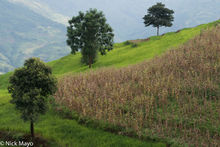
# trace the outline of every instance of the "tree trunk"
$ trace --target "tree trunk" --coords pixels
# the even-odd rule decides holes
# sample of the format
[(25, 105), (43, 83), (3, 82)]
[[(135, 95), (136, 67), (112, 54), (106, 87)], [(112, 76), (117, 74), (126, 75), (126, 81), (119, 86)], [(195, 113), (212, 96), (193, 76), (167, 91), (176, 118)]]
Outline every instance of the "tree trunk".
[(34, 137), (34, 123), (31, 119), (30, 126), (31, 134), (32, 140)]
[(157, 36), (159, 36), (159, 25), (157, 28)]
[(92, 57), (90, 55), (89, 60), (89, 68), (93, 67), (92, 66)]

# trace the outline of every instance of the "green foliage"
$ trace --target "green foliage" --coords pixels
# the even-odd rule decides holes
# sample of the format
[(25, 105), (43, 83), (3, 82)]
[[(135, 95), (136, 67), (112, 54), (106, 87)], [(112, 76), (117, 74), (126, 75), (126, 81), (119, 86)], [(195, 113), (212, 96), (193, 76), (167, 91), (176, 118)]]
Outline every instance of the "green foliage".
[(124, 45), (130, 45), (132, 43), (130, 41), (126, 41), (125, 40)]
[(52, 73), (51, 68), (44, 64), (40, 59), (36, 58), (31, 58), (27, 60), (26, 60), (23, 67), (15, 70), (14, 74), (10, 77), (9, 82), (10, 84), (8, 88), (9, 93), (11, 93), (12, 98), (11, 103), (15, 104), (17, 109), (21, 112), (23, 120), (26, 121), (30, 120), (31, 121), (36, 121), (39, 116), (39, 114), (43, 114), (46, 112), (47, 108), (47, 100), (48, 96), (54, 94), (56, 90), (56, 82), (55, 78), (51, 75)]
[(131, 47), (134, 48), (138, 46), (138, 44), (136, 43), (132, 43)]
[(91, 9), (84, 14), (83, 12), (79, 12), (78, 16), (74, 17), (69, 21), (69, 25), (71, 25), (67, 27), (67, 44), (71, 47), (72, 51), (71, 53), (74, 54), (78, 51), (80, 50), (82, 55), (82, 60), (80, 60), (84, 63), (89, 64), (89, 67), (91, 67), (91, 64), (95, 63), (95, 60), (97, 56), (97, 54), (98, 50), (101, 54), (101, 55), (105, 55), (107, 50), (108, 51), (109, 51), (113, 49), (113, 40), (114, 34), (112, 33), (113, 31), (109, 24), (106, 23), (106, 19), (104, 15), (101, 11), (99, 12), (95, 9)]
[(134, 48), (138, 46), (138, 44), (130, 41), (126, 41), (122, 44), (126, 45), (124, 46), (131, 45), (131, 48)]
[(172, 25), (172, 21), (174, 20), (173, 13), (174, 15), (174, 11), (167, 8), (165, 8), (165, 5), (161, 3), (156, 3), (158, 4), (154, 5), (148, 9), (148, 14), (143, 17), (145, 26), (147, 27), (148, 26), (153, 25), (153, 27), (157, 27), (158, 30), (157, 35), (159, 35), (159, 27), (163, 26), (167, 27), (171, 27)]

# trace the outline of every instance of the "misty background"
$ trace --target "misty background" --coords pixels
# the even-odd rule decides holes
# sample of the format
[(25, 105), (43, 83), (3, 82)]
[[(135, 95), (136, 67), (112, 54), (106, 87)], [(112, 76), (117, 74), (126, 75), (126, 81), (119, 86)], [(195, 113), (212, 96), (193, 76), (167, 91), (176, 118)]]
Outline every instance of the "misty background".
[(77, 15), (80, 10), (84, 12), (90, 8), (96, 8), (104, 13), (107, 19), (107, 21), (113, 28), (115, 36), (115, 42), (122, 42), (128, 40), (146, 38), (153, 35), (156, 35), (156, 29), (151, 27), (145, 27), (142, 19), (145, 14), (147, 14), (147, 9), (158, 2), (164, 3), (169, 9), (173, 9), (175, 13), (174, 18), (173, 26), (169, 28), (162, 27), (160, 30), (160, 34), (189, 27), (193, 27), (200, 24), (206, 23), (220, 19), (219, 15), (220, 13), (220, 0), (196, 0), (198, 1), (187, 0), (119, 0), (61, 0), (0, 0), (0, 73), (4, 73), (13, 70), (13, 69), (22, 65), (25, 59), (34, 56), (39, 57), (46, 62), (54, 60), (64, 56), (70, 53), (70, 49), (66, 45), (66, 27), (70, 18)]

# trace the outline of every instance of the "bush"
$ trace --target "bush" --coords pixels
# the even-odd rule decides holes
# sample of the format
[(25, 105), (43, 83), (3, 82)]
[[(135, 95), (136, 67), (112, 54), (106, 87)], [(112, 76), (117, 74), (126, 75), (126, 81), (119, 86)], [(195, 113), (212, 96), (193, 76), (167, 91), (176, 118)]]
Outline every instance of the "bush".
[(124, 41), (124, 45), (130, 45), (132, 43), (130, 41), (126, 41), (125, 43)]
[(138, 44), (136, 43), (132, 43), (131, 47), (134, 48), (138, 46)]

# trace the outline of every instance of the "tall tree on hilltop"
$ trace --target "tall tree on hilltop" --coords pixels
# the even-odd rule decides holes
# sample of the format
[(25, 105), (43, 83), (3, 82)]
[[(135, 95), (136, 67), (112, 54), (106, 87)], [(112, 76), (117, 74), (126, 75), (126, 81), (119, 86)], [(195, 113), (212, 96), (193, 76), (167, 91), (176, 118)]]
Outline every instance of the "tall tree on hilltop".
[(114, 38), (113, 30), (110, 26), (110, 25), (106, 23), (106, 19), (104, 15), (101, 11), (99, 12), (95, 9), (91, 9), (88, 11), (86, 11), (86, 13), (81, 12), (80, 11), (78, 16), (74, 16), (70, 21), (69, 19), (69, 25), (71, 25), (67, 27), (67, 43), (71, 48), (71, 53), (74, 54), (78, 51), (81, 51), (82, 56), (82, 60), (81, 61), (86, 64), (91, 68), (92, 64), (95, 63), (97, 56), (98, 51), (102, 54), (100, 55), (105, 55), (107, 50), (108, 51), (109, 51), (113, 49), (113, 36)]
[(44, 64), (40, 59), (36, 58), (31, 58), (27, 60), (26, 60), (23, 67), (15, 70), (14, 74), (10, 77), (9, 82), (10, 84), (8, 88), (9, 93), (11, 93), (12, 98), (11, 103), (15, 104), (16, 108), (16, 109), (20, 111), (22, 115), (21, 116), (24, 121), (30, 121), (30, 125), (31, 135), (33, 139), (34, 137), (34, 123), (38, 118), (40, 114), (44, 114), (46, 111), (48, 107), (47, 103), (48, 101), (48, 96), (49, 96), (55, 93), (56, 89), (56, 79), (51, 75), (52, 73), (51, 68)]
[(159, 29), (161, 26), (170, 27), (172, 26), (172, 22), (174, 19), (174, 15), (173, 17), (174, 11), (167, 8), (165, 8), (165, 5), (161, 3), (156, 3), (158, 4), (154, 5), (148, 9), (148, 14), (143, 17), (144, 21), (144, 23), (146, 27), (152, 25), (157, 28), (157, 36), (159, 36)]

